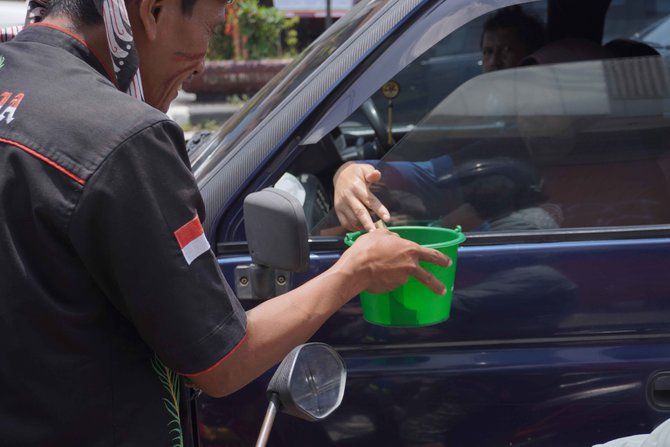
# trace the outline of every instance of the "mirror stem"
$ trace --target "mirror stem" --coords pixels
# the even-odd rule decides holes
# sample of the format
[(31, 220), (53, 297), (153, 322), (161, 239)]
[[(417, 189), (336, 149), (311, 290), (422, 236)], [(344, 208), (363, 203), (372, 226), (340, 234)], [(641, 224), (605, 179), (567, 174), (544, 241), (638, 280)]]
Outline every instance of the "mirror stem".
[(269, 267), (253, 263), (250, 266), (250, 273), (252, 288), (252, 292), (255, 298), (262, 300), (266, 300), (275, 296), (275, 284), (274, 269)]
[(265, 447), (266, 443), (267, 443), (272, 426), (279, 407), (279, 401), (277, 393), (273, 393), (271, 398), (269, 404), (261, 429), (256, 445), (256, 447)]

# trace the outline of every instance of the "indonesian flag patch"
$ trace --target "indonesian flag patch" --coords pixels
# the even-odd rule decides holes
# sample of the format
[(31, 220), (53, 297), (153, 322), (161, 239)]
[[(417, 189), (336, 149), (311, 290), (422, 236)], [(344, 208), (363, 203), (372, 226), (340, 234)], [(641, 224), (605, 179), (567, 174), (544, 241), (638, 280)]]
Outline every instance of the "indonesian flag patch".
[(185, 224), (176, 231), (174, 233), (183, 255), (188, 265), (190, 265), (196, 258), (210, 249), (209, 243), (204, 234), (204, 230), (197, 215), (192, 220)]

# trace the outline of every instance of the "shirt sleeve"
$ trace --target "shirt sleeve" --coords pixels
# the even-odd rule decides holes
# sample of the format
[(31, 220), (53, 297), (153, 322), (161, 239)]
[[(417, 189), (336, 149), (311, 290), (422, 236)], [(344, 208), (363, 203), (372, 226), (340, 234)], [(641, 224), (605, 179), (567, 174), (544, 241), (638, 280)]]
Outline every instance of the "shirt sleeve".
[(357, 163), (362, 163), (371, 165), (380, 171), (385, 185), (394, 189), (402, 189), (415, 194), (423, 194), (434, 191), (437, 188), (442, 188), (452, 183), (455, 179), (454, 165), (451, 159), (447, 154), (427, 161), (408, 161), (364, 160), (355, 161)]
[(174, 123), (166, 121), (143, 130), (118, 146), (106, 159), (88, 181), (72, 218), (69, 231), (72, 242), (82, 261), (104, 293), (118, 310), (134, 324), (142, 338), (167, 366), (182, 374), (197, 374), (213, 366), (235, 348), (245, 336), (246, 315), (224, 278), (204, 236), (200, 222), (204, 217), (204, 206), (189, 165), (181, 131)]

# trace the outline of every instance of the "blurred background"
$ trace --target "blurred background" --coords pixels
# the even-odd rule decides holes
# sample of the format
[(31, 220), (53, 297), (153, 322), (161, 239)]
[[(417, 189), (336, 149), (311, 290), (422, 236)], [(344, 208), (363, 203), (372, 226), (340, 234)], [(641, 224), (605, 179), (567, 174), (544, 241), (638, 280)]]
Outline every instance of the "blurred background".
[[(249, 98), (333, 23), (349, 11), (358, 0), (237, 0), (228, 10), (225, 23), (218, 27), (209, 49), (204, 72), (185, 83), (168, 113), (184, 129), (188, 136), (199, 130), (212, 130), (217, 128), (243, 105)], [(0, 0), (0, 28), (20, 25), (25, 21), (26, 0)]]
[(169, 115), (183, 127), (187, 135), (195, 131), (216, 129), (235, 112), (268, 81), (331, 25), (350, 10), (358, 0), (238, 0), (229, 7), (225, 23), (219, 27), (212, 41), (208, 52), (205, 70), (202, 74), (185, 83), (179, 96), (169, 111)]

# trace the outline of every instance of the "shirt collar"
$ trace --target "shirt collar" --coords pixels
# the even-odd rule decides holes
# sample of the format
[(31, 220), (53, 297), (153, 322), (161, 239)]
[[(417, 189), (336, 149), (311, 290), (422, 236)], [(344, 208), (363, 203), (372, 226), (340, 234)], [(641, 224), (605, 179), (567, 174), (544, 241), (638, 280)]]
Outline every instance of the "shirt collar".
[(32, 42), (36, 42), (65, 50), (65, 51), (84, 61), (116, 86), (116, 81), (115, 76), (108, 72), (93, 51), (81, 37), (71, 31), (46, 23), (39, 23), (28, 26), (16, 36), (15, 41)]

